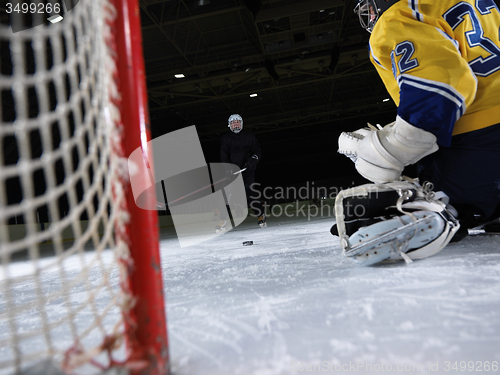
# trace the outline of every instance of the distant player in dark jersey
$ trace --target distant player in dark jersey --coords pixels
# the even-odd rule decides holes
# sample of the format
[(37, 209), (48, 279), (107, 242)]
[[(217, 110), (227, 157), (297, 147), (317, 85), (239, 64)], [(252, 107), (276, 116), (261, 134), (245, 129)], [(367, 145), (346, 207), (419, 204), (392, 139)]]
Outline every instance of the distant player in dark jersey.
[(416, 163), (420, 182), (431, 181), (436, 191), (442, 191), (449, 196), (451, 204), (457, 209), (463, 235), (468, 229), (497, 218), (500, 214), (500, 13), (494, 0), (420, 0), (416, 1), (374, 0), (360, 0), (355, 10), (362, 24), (370, 33), (370, 58), (397, 107), (397, 116), (394, 122), (384, 127), (360, 129), (351, 133), (342, 133), (339, 139), (339, 152), (351, 157), (359, 173), (372, 182), (390, 182), (399, 178), (405, 166)]
[[(228, 120), (228, 126), (230, 130), (222, 136), (220, 147), (220, 157), (222, 163), (229, 163), (238, 166), (240, 170), (245, 168), (242, 174), (248, 204), (258, 219), (258, 224), (262, 227), (266, 227), (266, 218), (262, 204), (258, 198), (258, 191), (255, 185), (255, 171), (261, 158), (261, 151), (260, 146), (255, 136), (247, 129), (243, 129), (243, 120), (241, 116), (237, 114), (232, 114)], [(217, 227), (218, 231), (224, 229), (227, 223), (227, 214), (226, 210), (220, 210), (220, 222)], [(231, 174), (237, 171), (227, 171)]]

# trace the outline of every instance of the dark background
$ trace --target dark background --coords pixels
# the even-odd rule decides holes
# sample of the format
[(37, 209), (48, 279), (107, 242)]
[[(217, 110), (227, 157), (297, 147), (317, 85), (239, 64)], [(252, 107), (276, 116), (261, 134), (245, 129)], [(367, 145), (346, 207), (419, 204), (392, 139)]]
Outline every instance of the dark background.
[[(196, 126), (207, 163), (220, 163), (219, 141), (223, 133), (228, 131), (227, 118), (236, 112), (243, 117), (244, 127), (255, 134), (261, 146), (262, 158), (256, 172), (256, 179), (262, 186), (281, 187), (305, 185), (347, 187), (366, 182), (356, 172), (352, 162), (346, 157), (337, 153), (337, 141), (341, 131), (352, 131), (371, 123), (384, 125), (395, 120), (396, 108), (369, 59), (368, 50), (369, 33), (362, 29), (354, 12), (355, 0), (139, 0), (151, 130), (153, 138), (192, 125)], [(2, 138), (4, 164), (16, 164), (20, 155), (13, 135)], [(2, 120), (8, 123), (15, 119), (13, 93), (6, 90), (2, 93)], [(2, 40), (0, 44), (1, 72), (5, 75), (12, 75), (14, 71), (8, 43)], [(20, 180), (7, 181), (8, 204), (17, 204), (22, 200)], [(40, 135), (34, 131), (30, 136), (32, 158), (39, 158), (42, 153)], [(42, 195), (46, 189), (41, 170), (38, 176), (34, 175), (36, 195)], [(26, 45), (27, 73), (33, 74), (35, 65), (30, 47)], [(37, 115), (36, 95), (34, 90), (28, 94), (31, 100), (30, 117)], [(0, 6), (0, 22), (7, 25), (10, 21), (3, 2)], [(57, 184), (64, 184), (65, 177), (58, 165)], [(54, 142), (58, 143), (57, 123), (52, 130)], [(67, 207), (66, 198), (61, 197), (60, 207)], [(22, 22), (29, 24), (37, 21), (28, 17)], [(78, 0), (67, 1), (77, 7)], [(185, 78), (175, 78), (181, 72)], [(74, 157), (75, 169), (79, 158)], [(79, 187), (78, 197), (84, 193)]]
[[(395, 120), (396, 108), (389, 96), (368, 57), (369, 33), (362, 29), (354, 12), (355, 1), (327, 0), (184, 0), (140, 0), (142, 26), (152, 135), (156, 137), (189, 125), (196, 125), (207, 162), (219, 162), (219, 138), (227, 130), (227, 119), (233, 112), (243, 116), (244, 128), (251, 130), (260, 142), (263, 155), (257, 173), (257, 180), (264, 185), (280, 186), (318, 180), (359, 179), (351, 161), (337, 152), (337, 140), (340, 133), (366, 126), (366, 122), (385, 124)], [(182, 72), (186, 78), (178, 79), (173, 76)], [(259, 97), (248, 97), (252, 93), (257, 93)]]

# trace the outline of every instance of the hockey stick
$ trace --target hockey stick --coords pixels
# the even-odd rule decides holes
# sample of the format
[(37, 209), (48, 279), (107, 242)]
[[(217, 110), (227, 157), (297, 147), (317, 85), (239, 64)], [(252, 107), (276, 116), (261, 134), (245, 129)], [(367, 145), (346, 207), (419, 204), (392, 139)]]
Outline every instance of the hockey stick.
[[(186, 195), (176, 199), (166, 203), (168, 204), (166, 205), (170, 205), (179, 201), (195, 194), (208, 188), (216, 185), (229, 179), (226, 177), (224, 178), (219, 180), (211, 184), (207, 185), (192, 192)], [(242, 169), (237, 171), (233, 173), (233, 175), (237, 175), (245, 171), (248, 168), (244, 168)]]
[(500, 234), (500, 231), (496, 230), (497, 231), (486, 230), (487, 227), (495, 224), (500, 226), (500, 218), (496, 218), (494, 219), (477, 226), (473, 228), (469, 228), (468, 230), (468, 234), (473, 236), (478, 235), (487, 234), (485, 235), (492, 234), (490, 235)]

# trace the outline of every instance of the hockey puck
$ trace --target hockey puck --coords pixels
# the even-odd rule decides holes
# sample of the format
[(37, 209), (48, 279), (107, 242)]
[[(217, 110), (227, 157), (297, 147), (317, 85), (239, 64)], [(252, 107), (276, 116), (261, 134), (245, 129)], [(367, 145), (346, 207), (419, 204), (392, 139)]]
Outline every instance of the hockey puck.
[(248, 246), (253, 245), (253, 241), (244, 241), (243, 244), (243, 246)]

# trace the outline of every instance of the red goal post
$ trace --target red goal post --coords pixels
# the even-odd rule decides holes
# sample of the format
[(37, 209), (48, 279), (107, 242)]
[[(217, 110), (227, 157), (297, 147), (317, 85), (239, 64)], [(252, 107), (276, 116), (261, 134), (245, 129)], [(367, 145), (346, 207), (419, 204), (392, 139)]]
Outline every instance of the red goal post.
[[(132, 327), (127, 330), (130, 334), (127, 340), (134, 358), (145, 360), (158, 368), (157, 374), (167, 373), (168, 365), (168, 350), (163, 285), (159, 252), (158, 221), (157, 212), (140, 209), (135, 203), (129, 180), (127, 183), (127, 204), (130, 214), (130, 224), (127, 228), (126, 236), (129, 240), (131, 256), (134, 261), (130, 282), (131, 293), (138, 298), (133, 311)], [(118, 68), (122, 97), (122, 120), (128, 133), (136, 136), (124, 136), (123, 144), (126, 158), (137, 148), (142, 147), (148, 157), (151, 169), (153, 160), (152, 155), (147, 148), (147, 143), (150, 138), (149, 127), (149, 118), (141, 33), (139, 0), (113, 0), (118, 11), (116, 24), (117, 30)], [(156, 204), (156, 196), (150, 193), (145, 199), (149, 199)], [(148, 179), (150, 175), (145, 175), (141, 178)], [(136, 324), (136, 329), (130, 329)]]
[[(157, 212), (139, 209), (134, 201), (127, 169), (127, 157), (140, 146), (148, 159), (147, 143), (150, 137), (140, 18), (139, 0), (84, 0), (78, 2), (59, 24), (39, 26), (17, 32), (0, 24), (0, 38), (3, 60), (0, 75), (0, 265), (0, 368), (17, 374), (48, 359), (65, 372), (99, 373), (109, 368), (122, 367), (134, 373), (169, 374), (169, 364), (166, 319), (159, 247)], [(151, 195), (145, 198), (155, 202), (157, 198)]]

